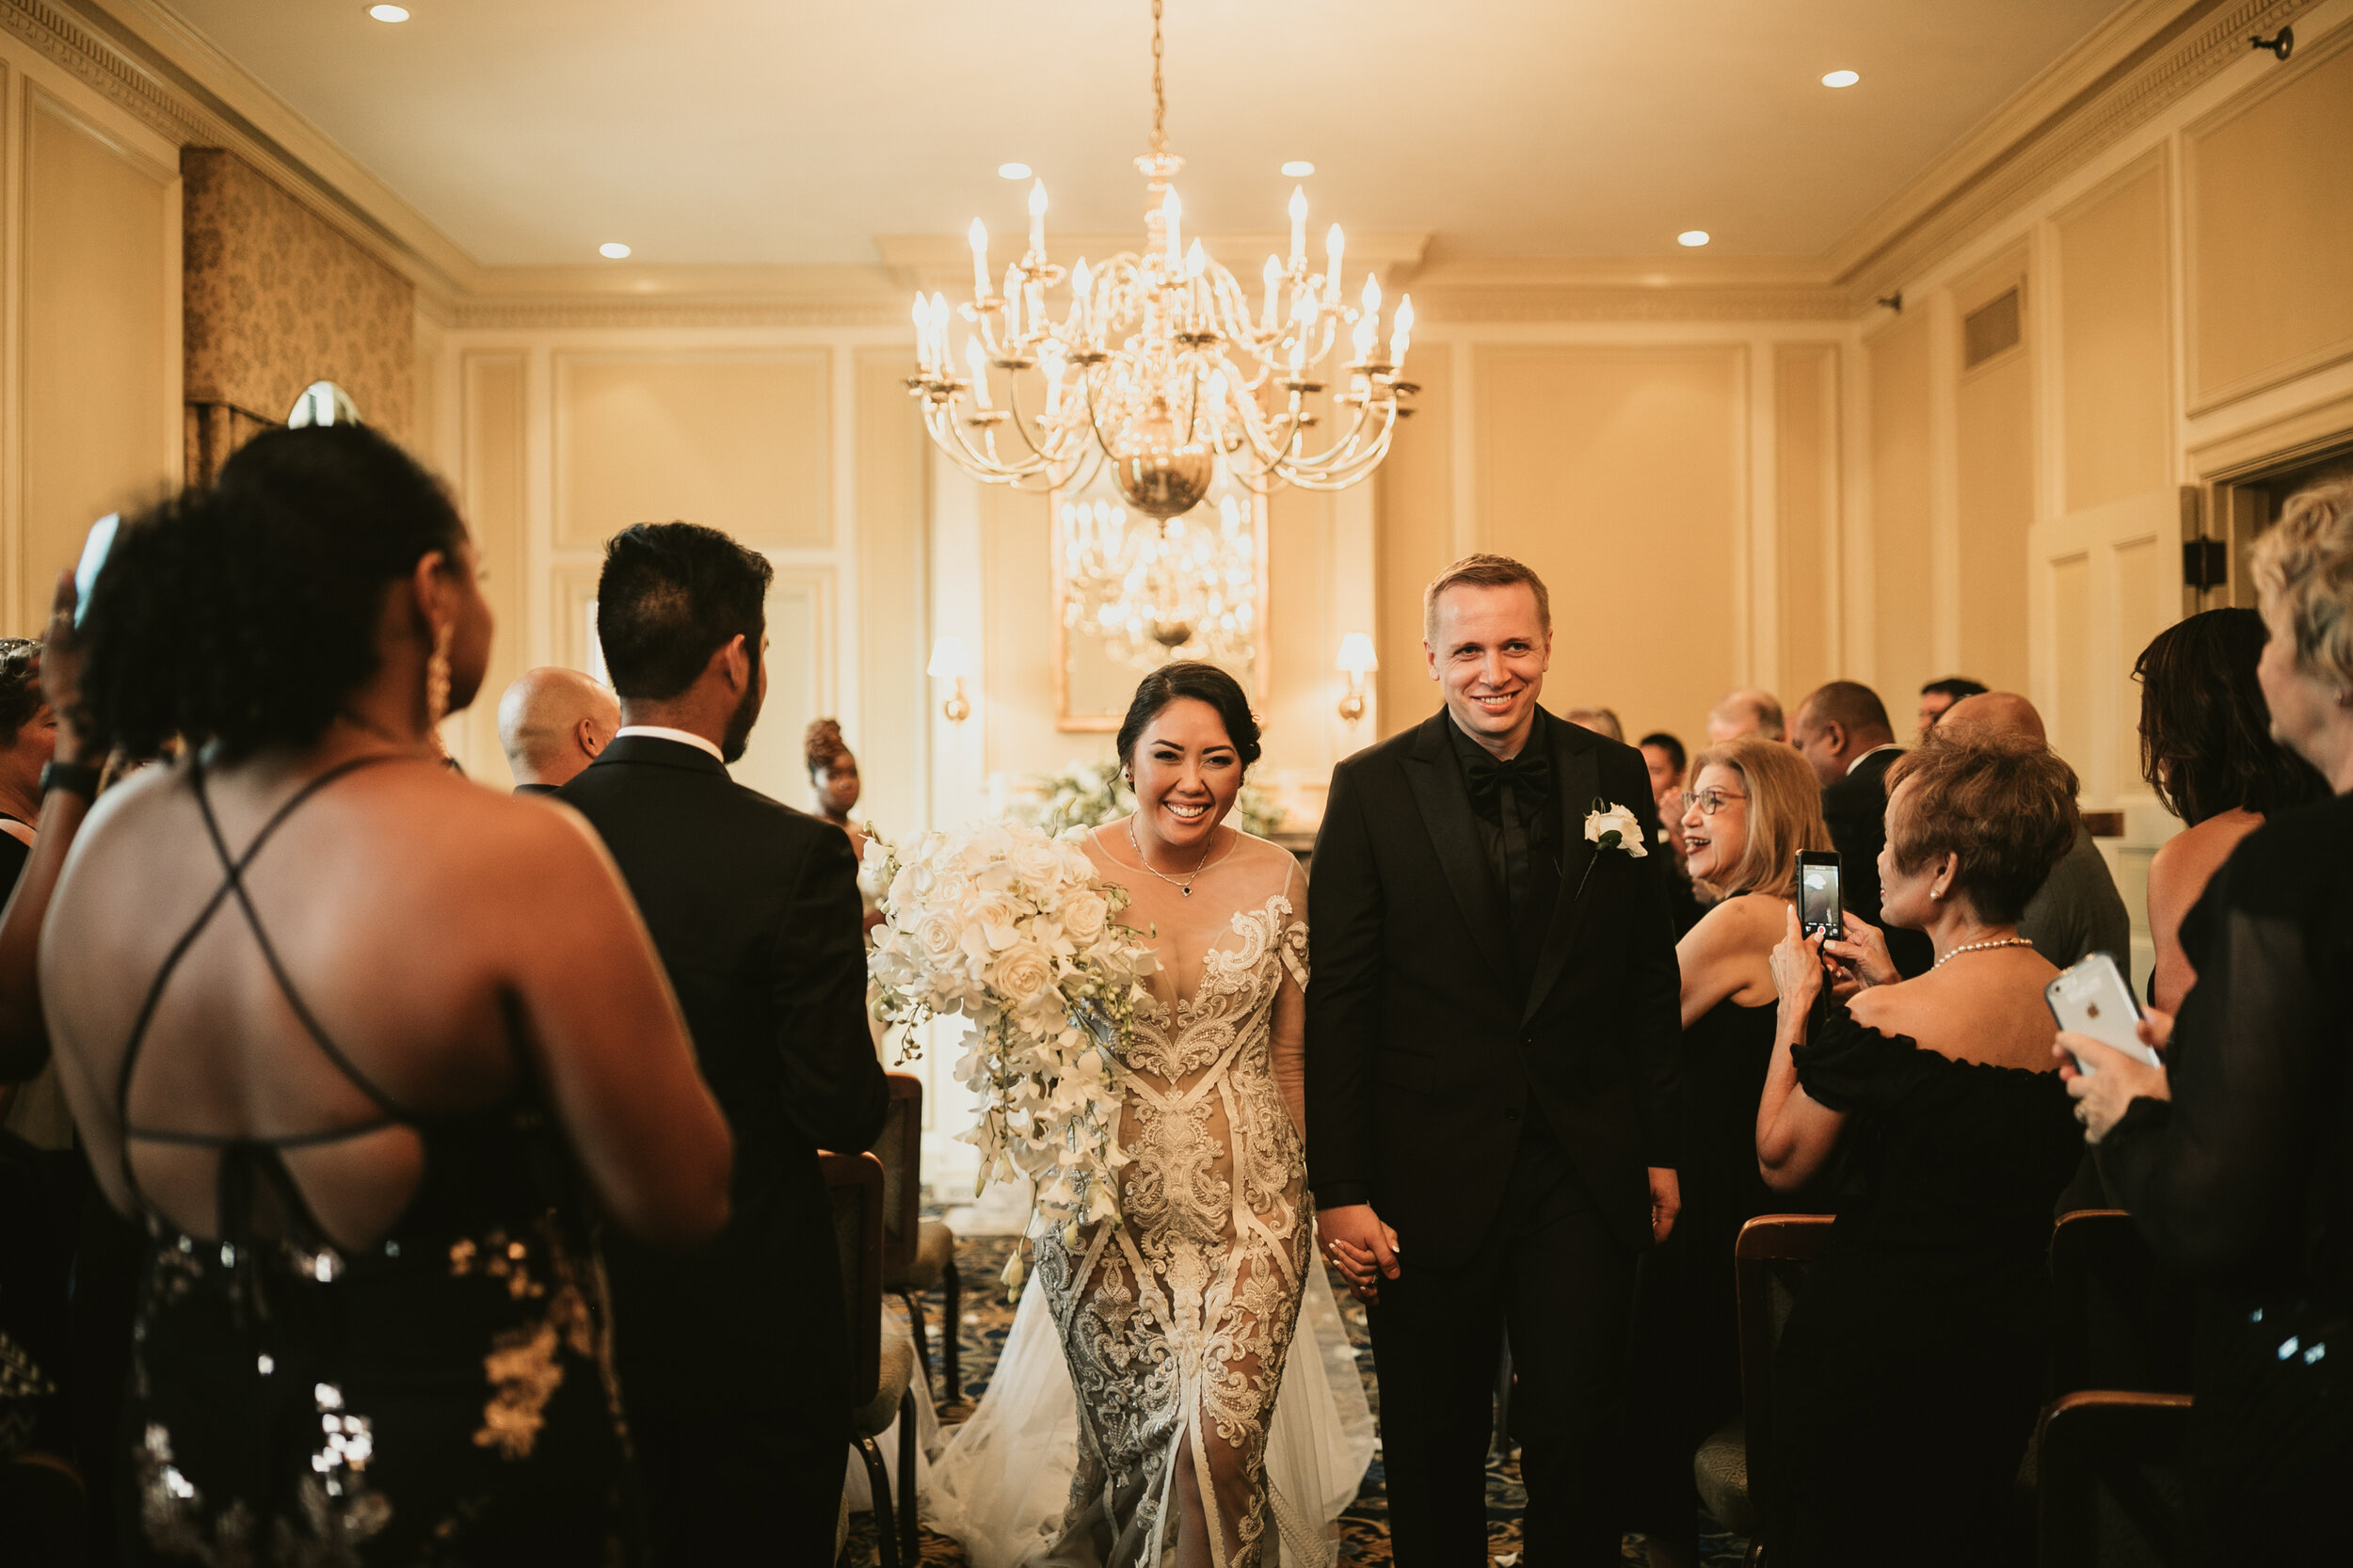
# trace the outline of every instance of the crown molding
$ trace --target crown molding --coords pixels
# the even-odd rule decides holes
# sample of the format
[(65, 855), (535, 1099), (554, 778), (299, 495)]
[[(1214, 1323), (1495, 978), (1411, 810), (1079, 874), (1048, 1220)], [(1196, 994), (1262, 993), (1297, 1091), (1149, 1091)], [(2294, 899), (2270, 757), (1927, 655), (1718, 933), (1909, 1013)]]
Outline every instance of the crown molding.
[(2312, 0), (2132, 0), (1996, 109), (1914, 180), (1868, 216), (1825, 253), (1826, 269), (1857, 313), (1987, 224), (2020, 205), (2234, 64), (2249, 57), (2248, 37), (2278, 28), (2319, 3)]

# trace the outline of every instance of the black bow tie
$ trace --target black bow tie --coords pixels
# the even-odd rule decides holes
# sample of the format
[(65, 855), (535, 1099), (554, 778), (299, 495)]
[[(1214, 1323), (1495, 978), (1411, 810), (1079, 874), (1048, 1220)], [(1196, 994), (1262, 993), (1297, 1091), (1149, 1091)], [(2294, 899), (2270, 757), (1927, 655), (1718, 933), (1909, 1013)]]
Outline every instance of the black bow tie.
[(1552, 785), (1551, 760), (1544, 749), (1533, 744), (1511, 760), (1499, 760), (1485, 753), (1465, 761), (1469, 796), (1474, 808), (1490, 821), (1501, 823), (1501, 787), (1508, 781), (1513, 788), (1517, 814), (1524, 818), (1535, 815), (1538, 804), (1549, 797)]

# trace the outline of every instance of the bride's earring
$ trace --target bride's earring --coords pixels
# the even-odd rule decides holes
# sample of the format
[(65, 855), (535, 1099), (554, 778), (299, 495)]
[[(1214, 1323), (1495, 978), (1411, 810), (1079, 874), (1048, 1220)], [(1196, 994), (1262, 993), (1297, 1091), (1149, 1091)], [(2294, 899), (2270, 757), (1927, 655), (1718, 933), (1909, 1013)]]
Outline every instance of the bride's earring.
[(454, 637), (454, 623), (444, 623), (436, 629), (434, 647), (427, 663), (425, 674), (426, 728), (436, 730), (447, 712), (451, 685), (450, 648)]

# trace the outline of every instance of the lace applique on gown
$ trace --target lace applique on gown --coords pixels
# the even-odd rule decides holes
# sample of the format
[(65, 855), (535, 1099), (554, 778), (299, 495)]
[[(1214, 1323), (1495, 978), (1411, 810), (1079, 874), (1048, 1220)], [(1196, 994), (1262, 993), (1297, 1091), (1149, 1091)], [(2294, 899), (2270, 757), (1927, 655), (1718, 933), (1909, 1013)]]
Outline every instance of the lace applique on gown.
[(1308, 959), (1303, 877), (1288, 852), (1246, 836), (1186, 896), (1088, 846), (1101, 872), (1135, 894), (1127, 920), (1153, 930), (1162, 963), (1151, 1000), (1137, 1007), (1120, 1141), (1133, 1160), (1121, 1174), (1124, 1224), (1081, 1226), (1072, 1247), (1057, 1230), (1036, 1243), (1037, 1278), (1053, 1308), (1080, 1411), (1079, 1459), (1059, 1536), (1042, 1560), (1057, 1564), (1157, 1565), (1179, 1528), (1176, 1464), (1192, 1467), (1205, 1506), (1210, 1561), (1241, 1568), (1273, 1568), (1273, 1525), (1309, 1561), (1325, 1556), (1321, 1530), (1301, 1513), (1314, 1502), (1272, 1495), (1263, 1472), (1267, 1433), (1311, 1257), (1313, 1214), (1305, 1210), (1305, 1149), (1277, 1076), (1296, 1069)]

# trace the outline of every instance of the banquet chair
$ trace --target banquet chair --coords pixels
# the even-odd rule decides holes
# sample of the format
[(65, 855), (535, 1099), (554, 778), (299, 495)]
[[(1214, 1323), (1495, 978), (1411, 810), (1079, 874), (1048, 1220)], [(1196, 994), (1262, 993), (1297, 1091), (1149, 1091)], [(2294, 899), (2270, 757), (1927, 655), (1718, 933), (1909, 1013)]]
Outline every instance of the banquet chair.
[(941, 1354), (944, 1386), (940, 1397), (951, 1404), (961, 1398), (959, 1342), (960, 1278), (954, 1259), (954, 1232), (943, 1222), (920, 1218), (922, 1186), (920, 1168), (923, 1081), (913, 1074), (890, 1073), (887, 1075), (889, 1099), (884, 1128), (872, 1148), (885, 1171), (883, 1288), (899, 1295), (905, 1307), (926, 1388), (931, 1386), (931, 1358), (923, 1302), (934, 1288), (941, 1289), (944, 1299)]
[(2060, 1215), (2055, 1227), (2051, 1246), (2052, 1308), (2048, 1395), (2055, 1397), (2089, 1389), (2161, 1392), (2187, 1392), (2195, 1297), (2187, 1286), (2162, 1269), (2125, 1210), (2087, 1208)]
[(2164, 1568), (2184, 1561), (2185, 1485), (2183, 1459), (2192, 1400), (2187, 1394), (2132, 1390), (2083, 1390), (2065, 1394), (2046, 1407), (2038, 1429), (2037, 1562), (2045, 1568)]
[(1696, 1487), (1710, 1514), (1729, 1530), (1749, 1537), (1748, 1565), (1762, 1563), (1769, 1543), (1785, 1528), (1785, 1516), (1770, 1481), (1773, 1355), (1808, 1265), (1827, 1245), (1833, 1219), (1827, 1214), (1762, 1215), (1746, 1223), (1736, 1242), (1735, 1259), (1741, 1367), (1742, 1412), (1703, 1442), (1692, 1461)]
[[(915, 1361), (911, 1341), (882, 1334), (882, 1289), (884, 1166), (872, 1154), (821, 1153), (819, 1158), (832, 1209), (850, 1342), (850, 1370), (853, 1392), (852, 1446), (863, 1462), (873, 1504), (881, 1568), (913, 1568), (920, 1555), (917, 1536)], [(899, 1497), (894, 1510), (888, 1474), (876, 1440), (896, 1419), (899, 1424)]]

